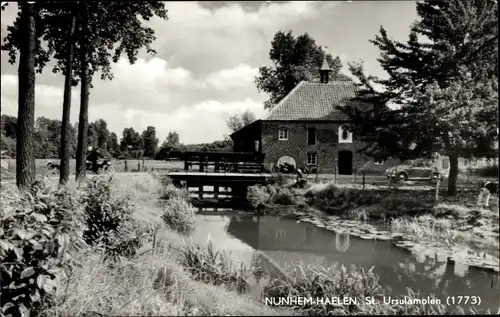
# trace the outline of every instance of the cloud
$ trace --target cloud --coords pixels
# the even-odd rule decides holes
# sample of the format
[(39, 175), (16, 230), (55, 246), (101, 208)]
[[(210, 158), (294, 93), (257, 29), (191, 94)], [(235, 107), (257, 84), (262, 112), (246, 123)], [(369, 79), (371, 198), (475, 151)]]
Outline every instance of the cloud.
[[(137, 131), (143, 131), (148, 126), (154, 126), (161, 141), (165, 139), (169, 131), (175, 130), (180, 134), (182, 141), (188, 143), (209, 142), (222, 139), (224, 135), (229, 133), (226, 124), (227, 119), (232, 115), (242, 113), (246, 110), (250, 110), (260, 117), (264, 115), (265, 111), (260, 101), (247, 98), (238, 101), (226, 102), (210, 99), (191, 105), (182, 105), (169, 110), (157, 106), (156, 110), (145, 107), (126, 107), (123, 102), (103, 101), (95, 102), (99, 99), (92, 94), (89, 109), (89, 122), (102, 118), (106, 120), (110, 130), (120, 136), (125, 127), (132, 127)], [(35, 88), (36, 116), (44, 116), (61, 120), (63, 92), (62, 86), (58, 87), (41, 84), (37, 84)], [(1, 75), (1, 91), (2, 113), (17, 116), (17, 75)], [(73, 97), (71, 116), (71, 121), (76, 124), (79, 114), (79, 89), (74, 87), (72, 91)], [(147, 90), (137, 89), (138, 98), (146, 98), (147, 94), (155, 90)], [(116, 86), (122, 89), (129, 86), (131, 81), (125, 81)], [(122, 79), (133, 78), (118, 72)], [(152, 86), (159, 84), (149, 81)], [(145, 88), (141, 83), (137, 87)]]
[(252, 87), (254, 79), (258, 72), (258, 68), (253, 68), (248, 65), (244, 64), (239, 64), (233, 68), (220, 70), (207, 76), (206, 81), (209, 86), (218, 90), (224, 91), (231, 89), (239, 88)]
[[(415, 4), (406, 2), (361, 2), (357, 3), (305, 1), (275, 2), (243, 6), (237, 2), (221, 3), (206, 9), (200, 2), (165, 2), (170, 14), (168, 22), (154, 17), (148, 24), (154, 29), (157, 40), (152, 46), (159, 54), (150, 57), (141, 51), (135, 64), (131, 66), (125, 58), (112, 65), (113, 81), (101, 81), (98, 75), (94, 78), (90, 97), (89, 120), (104, 118), (112, 131), (120, 135), (124, 127), (131, 127), (142, 132), (149, 124), (155, 126), (162, 140), (170, 130), (177, 130), (183, 142), (209, 142), (220, 138), (228, 132), (225, 122), (230, 115), (250, 109), (260, 117), (265, 113), (262, 104), (268, 97), (257, 91), (253, 81), (259, 67), (268, 63), (270, 44), (275, 33), (280, 30), (292, 30), (296, 34), (307, 32), (321, 45), (326, 45), (341, 58), (345, 66), (349, 60), (365, 59), (368, 72), (374, 74), (380, 68), (376, 62), (379, 52), (368, 42), (382, 23), (391, 34), (408, 36), (407, 28), (415, 16)], [(47, 69), (36, 77), (36, 115), (60, 119), (62, 108), (62, 92), (64, 77)], [(2, 112), (12, 115), (17, 115), (17, 65), (8, 65), (8, 54), (2, 53), (2, 90), (1, 94)], [(2, 11), (2, 38), (6, 28), (17, 14), (16, 6), (8, 6), (7, 10)], [(79, 108), (79, 87), (74, 87), (73, 92), (72, 122), (77, 122)]]
[(336, 6), (337, 2), (291, 1), (293, 2), (263, 3), (257, 10), (251, 11), (246, 10), (238, 3), (234, 3), (215, 9), (204, 8), (198, 2), (167, 2), (166, 6), (169, 11), (169, 21), (155, 19), (151, 22), (155, 29), (166, 40), (155, 43), (154, 47), (160, 56), (168, 56), (168, 61), (175, 65), (181, 65), (193, 72), (207, 74), (215, 72), (219, 69), (242, 63), (252, 64), (256, 61), (266, 60), (270, 42), (274, 34), (281, 29), (291, 29), (296, 24), (306, 20), (314, 20), (318, 18), (323, 10)]

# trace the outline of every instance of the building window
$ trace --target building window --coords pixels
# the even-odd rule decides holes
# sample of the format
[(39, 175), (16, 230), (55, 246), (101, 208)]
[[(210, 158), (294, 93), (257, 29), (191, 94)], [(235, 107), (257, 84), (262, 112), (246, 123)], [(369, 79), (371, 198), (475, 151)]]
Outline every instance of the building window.
[(383, 165), (385, 162), (386, 161), (382, 159), (378, 159), (374, 161), (374, 164), (377, 165)]
[(307, 131), (307, 144), (310, 145), (315, 145), (316, 143), (316, 128), (308, 128)]
[(340, 125), (338, 131), (339, 143), (352, 143), (352, 140), (353, 136), (352, 132), (349, 132), (349, 126), (347, 125)]
[(308, 153), (307, 154), (307, 164), (310, 165), (317, 165), (317, 153), (315, 152), (310, 152)]
[(284, 129), (279, 129), (279, 140), (288, 140), (289, 134), (288, 136), (289, 132), (288, 134), (288, 129), (286, 129), (282, 128)]
[(281, 229), (276, 229), (275, 234), (276, 239), (281, 241), (286, 240), (286, 231)]

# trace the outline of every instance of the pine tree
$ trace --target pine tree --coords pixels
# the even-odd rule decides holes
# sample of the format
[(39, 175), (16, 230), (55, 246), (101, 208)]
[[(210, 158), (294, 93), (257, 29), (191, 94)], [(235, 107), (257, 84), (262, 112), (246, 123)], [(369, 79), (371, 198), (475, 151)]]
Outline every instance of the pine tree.
[[(372, 43), (380, 49), (381, 55), (378, 61), (389, 76), (385, 80), (365, 75), (361, 64), (350, 65), (351, 72), (359, 79), (360, 91), (356, 101), (372, 105), (368, 108), (350, 106), (342, 108), (354, 122), (352, 129), (365, 144), (364, 153), (376, 157), (397, 157), (401, 159), (420, 157), (430, 158), (437, 153), (450, 157), (450, 171), (448, 183), (448, 195), (455, 195), (458, 170), (458, 157), (493, 157), (498, 143), (498, 123), (496, 119), (498, 108), (498, 44), (497, 3), (492, 0), (461, 0), (439, 1), (427, 0), (417, 4), (417, 11), (421, 19), (412, 25), (408, 41), (404, 43), (391, 40), (383, 27)], [(373, 83), (379, 84), (385, 89), (381, 92), (375, 89)], [(399, 106), (396, 110), (392, 110), (391, 104)]]

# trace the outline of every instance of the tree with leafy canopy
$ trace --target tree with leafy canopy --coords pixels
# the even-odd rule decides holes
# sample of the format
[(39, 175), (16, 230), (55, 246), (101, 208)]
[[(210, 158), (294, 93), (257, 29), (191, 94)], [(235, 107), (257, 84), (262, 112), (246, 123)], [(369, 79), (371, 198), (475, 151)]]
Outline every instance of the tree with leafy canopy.
[[(255, 83), (259, 91), (267, 92), (270, 98), (264, 104), (265, 109), (270, 109), (282, 99), (299, 83), (304, 80), (311, 81), (319, 81), (319, 74), (318, 70), (321, 66), (324, 59), (324, 51), (322, 47), (318, 46), (313, 38), (307, 33), (295, 37), (291, 30), (287, 32), (280, 31), (276, 33), (272, 41), (269, 56), (273, 66), (264, 66), (259, 68), (259, 74), (255, 79)], [(352, 80), (339, 72), (343, 64), (338, 57), (334, 58), (331, 54), (327, 54), (327, 61), (332, 71), (330, 73), (330, 80)]]
[(176, 146), (180, 145), (180, 138), (178, 132), (174, 131), (169, 131), (168, 136), (167, 134), (166, 142), (167, 144), (172, 146)]
[(113, 132), (111, 132), (109, 138), (107, 142), (107, 146), (108, 150), (113, 157), (118, 157), (120, 153), (120, 147), (117, 135)]
[[(154, 15), (167, 20), (167, 11), (162, 1), (124, 2), (120, 1), (104, 2), (91, 2), (85, 1), (67, 2), (49, 1), (38, 4), (42, 9), (38, 19), (43, 28), (37, 33), (38, 39), (42, 38), (48, 43), (47, 48), (40, 45), (37, 58), (40, 73), (52, 54), (57, 61), (54, 72), (61, 72), (66, 75), (63, 120), (63, 127), (67, 127), (69, 118), (70, 92), (70, 87), (68, 83), (77, 84), (76, 78), (80, 79), (81, 85), (79, 126), (77, 154), (77, 180), (85, 175), (85, 160), (87, 144), (88, 110), (89, 92), (93, 75), (100, 70), (102, 79), (112, 79), (111, 66), (111, 61), (117, 62), (124, 53), (132, 64), (136, 61), (138, 51), (144, 47), (148, 53), (154, 53), (150, 46), (155, 41), (154, 30), (143, 25), (143, 21), (149, 21)], [(10, 29), (4, 47), (10, 51), (11, 62), (15, 62), (15, 52), (18, 47), (19, 17)], [(67, 179), (66, 168), (61, 170), (61, 182)], [(69, 161), (66, 154), (61, 154), (62, 161)], [(74, 33), (66, 31), (72, 29), (73, 23), (76, 23)], [(79, 57), (70, 62), (73, 55), (71, 49), (75, 55)]]
[(123, 129), (122, 138), (120, 144), (120, 148), (122, 153), (136, 158), (138, 157), (138, 151), (142, 152), (143, 146), (143, 142), (140, 133), (136, 131), (133, 127)]
[[(430, 159), (437, 154), (446, 155), (450, 160), (450, 166), (447, 195), (454, 196), (457, 192), (458, 158), (493, 157), (497, 155), (498, 139), (498, 22), (498, 7), (495, 0), (462, 0), (440, 1), (427, 0), (417, 4), (417, 11), (421, 19), (412, 26), (408, 42), (404, 43), (390, 40), (383, 26), (373, 42), (381, 51), (380, 64), (389, 76), (383, 79), (365, 75), (362, 64), (351, 64), (350, 69), (359, 81), (360, 88), (356, 104), (338, 108), (349, 115), (354, 124), (350, 127), (361, 142), (366, 144), (363, 150), (368, 155), (379, 158), (396, 157), (403, 159), (422, 157)], [(373, 84), (383, 86), (383, 91), (377, 90)], [(360, 107), (360, 104), (370, 104), (371, 108)]]
[(143, 141), (143, 148), (144, 152), (143, 152), (145, 157), (153, 158), (156, 153), (158, 145), (159, 140), (156, 137), (156, 130), (154, 126), (148, 126), (143, 132), (141, 137)]
[(229, 128), (231, 132), (235, 132), (252, 123), (256, 121), (256, 117), (254, 113), (249, 110), (247, 110), (241, 114), (236, 114), (230, 117), (227, 121), (228, 128)]
[(174, 131), (169, 131), (169, 132), (166, 138), (163, 142), (158, 151), (156, 155), (156, 158), (161, 160), (165, 159), (170, 158), (173, 152), (179, 151), (181, 150), (181, 146), (180, 139), (178, 132)]

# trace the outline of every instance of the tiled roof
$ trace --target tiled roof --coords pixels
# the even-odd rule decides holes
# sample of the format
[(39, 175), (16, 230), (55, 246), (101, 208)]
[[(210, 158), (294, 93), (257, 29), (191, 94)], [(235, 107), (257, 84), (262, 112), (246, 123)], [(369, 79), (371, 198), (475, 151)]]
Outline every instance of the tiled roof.
[(327, 83), (315, 83), (302, 81), (284, 98), (278, 103), (268, 116), (263, 118), (263, 120), (271, 121), (292, 120), (296, 121), (309, 120), (346, 120), (347, 116), (335, 107), (347, 103), (356, 95), (357, 87), (353, 82), (347, 81), (334, 81)]

